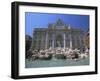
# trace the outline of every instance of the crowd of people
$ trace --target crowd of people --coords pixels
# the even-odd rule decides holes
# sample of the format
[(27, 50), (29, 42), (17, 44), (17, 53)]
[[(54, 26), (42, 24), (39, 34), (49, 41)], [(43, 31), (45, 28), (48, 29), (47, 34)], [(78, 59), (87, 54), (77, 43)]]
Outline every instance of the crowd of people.
[(82, 51), (76, 48), (74, 49), (68, 48), (64, 48), (58, 47), (54, 48), (50, 47), (49, 49), (44, 49), (38, 50), (34, 49), (34, 50), (31, 49), (27, 51), (27, 58), (30, 59), (34, 60), (39, 59), (45, 60), (49, 60), (53, 58), (58, 59), (72, 59), (77, 60), (87, 58), (89, 55), (89, 49), (84, 49), (86, 50)]

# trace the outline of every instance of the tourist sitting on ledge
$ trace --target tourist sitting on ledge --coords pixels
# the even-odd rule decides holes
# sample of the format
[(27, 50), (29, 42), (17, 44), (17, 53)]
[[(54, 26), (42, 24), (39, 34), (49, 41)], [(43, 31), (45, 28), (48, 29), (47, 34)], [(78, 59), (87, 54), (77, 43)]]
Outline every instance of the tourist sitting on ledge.
[(44, 49), (38, 50), (34, 49), (36, 50), (29, 50), (27, 53), (27, 57), (32, 59), (33, 60), (40, 59), (45, 60), (49, 60), (53, 58), (51, 57), (53, 57), (57, 59), (71, 59), (75, 60), (84, 59), (88, 57), (89, 55), (89, 50), (87, 49), (83, 52), (82, 52), (76, 48), (75, 49), (69, 48), (64, 48), (58, 47), (54, 48), (50, 47), (49, 49)]

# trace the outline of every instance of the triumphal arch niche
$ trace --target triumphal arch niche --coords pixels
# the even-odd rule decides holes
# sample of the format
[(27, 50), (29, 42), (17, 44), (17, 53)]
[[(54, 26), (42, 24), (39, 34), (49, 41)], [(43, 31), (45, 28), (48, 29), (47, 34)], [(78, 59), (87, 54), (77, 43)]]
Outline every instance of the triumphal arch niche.
[(80, 49), (84, 48), (83, 37), (84, 39), (83, 35), (84, 37), (84, 31), (83, 31), (80, 29), (74, 28), (76, 27), (71, 27), (71, 25), (69, 24), (65, 24), (64, 21), (63, 23), (61, 19), (59, 19), (54, 23), (48, 23), (48, 27), (46, 28), (37, 28), (33, 29), (33, 36), (32, 45), (32, 49), (47, 49), (51, 47), (54, 48), (58, 47), (65, 48), (76, 48)]

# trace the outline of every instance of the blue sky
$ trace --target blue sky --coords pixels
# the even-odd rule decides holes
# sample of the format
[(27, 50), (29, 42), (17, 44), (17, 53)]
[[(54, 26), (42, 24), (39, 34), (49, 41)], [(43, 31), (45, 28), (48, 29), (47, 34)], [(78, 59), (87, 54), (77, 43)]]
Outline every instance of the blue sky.
[(58, 20), (56, 19), (61, 19), (64, 23), (69, 24), (74, 28), (80, 28), (85, 31), (87, 31), (89, 28), (89, 16), (87, 15), (80, 15), (66, 14), (58, 14), (44, 13), (40, 13), (26, 12), (25, 15), (25, 34), (32, 36), (32, 33), (34, 28), (47, 28), (48, 27), (48, 23), (54, 23)]

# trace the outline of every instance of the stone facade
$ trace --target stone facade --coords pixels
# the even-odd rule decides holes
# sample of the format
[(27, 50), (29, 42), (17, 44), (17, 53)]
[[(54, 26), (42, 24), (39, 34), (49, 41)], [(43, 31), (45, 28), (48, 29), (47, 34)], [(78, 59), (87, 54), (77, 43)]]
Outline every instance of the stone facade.
[(35, 28), (33, 32), (32, 48), (33, 49), (47, 49), (51, 47), (54, 48), (58, 47), (67, 48), (67, 47), (70, 48), (76, 48), (80, 49), (84, 47), (83, 40), (84, 32), (80, 29), (76, 29), (71, 27), (71, 26), (64, 23), (59, 19), (55, 22), (57, 23), (52, 23), (48, 24), (48, 27), (46, 28)]
[(89, 50), (90, 46), (90, 41), (89, 43), (90, 38), (89, 31), (84, 35), (84, 44), (85, 48), (88, 48)]

